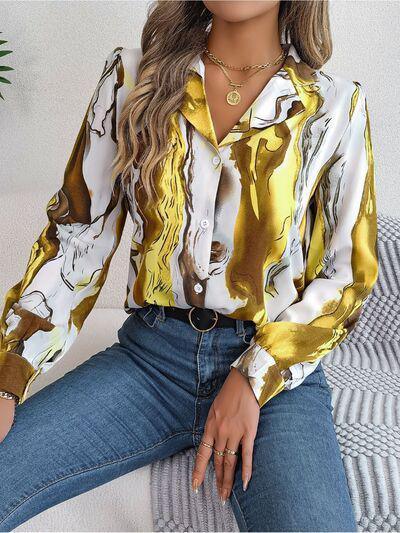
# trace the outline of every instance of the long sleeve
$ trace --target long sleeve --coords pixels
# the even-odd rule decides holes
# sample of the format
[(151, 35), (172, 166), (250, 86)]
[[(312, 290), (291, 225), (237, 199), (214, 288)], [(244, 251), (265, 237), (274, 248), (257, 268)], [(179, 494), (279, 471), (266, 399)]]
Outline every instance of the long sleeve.
[(365, 93), (359, 82), (353, 82), (355, 86), (349, 110), (348, 124), (326, 169), (317, 184), (313, 195), (315, 218), (312, 226), (306, 259), (304, 288), (298, 299), (272, 321), (258, 325), (250, 346), (231, 364), (247, 377), (261, 407), (284, 389), (294, 388), (284, 384), (288, 369), (297, 369), (302, 365), (308, 366), (308, 373), (313, 370), (320, 359), (338, 345), (354, 327), (361, 313), (362, 307), (377, 280), (378, 272), (377, 219), (373, 155), (371, 141), (369, 117)]
[(115, 156), (117, 146), (116, 127), (119, 110), (118, 90), (123, 84), (124, 71), (120, 52), (123, 48), (117, 47), (107, 55), (103, 71), (92, 95), (68, 161), (60, 187), (49, 200), (46, 207), (47, 222), (31, 249), (27, 265), (22, 279), (7, 291), (0, 321), (0, 389), (16, 394), (20, 404), (25, 400), (30, 384), (41, 371), (46, 371), (62, 358), (76, 338), (86, 318), (93, 307), (106, 278), (112, 257), (120, 241), (127, 214), (126, 202), (119, 179), (111, 179), (111, 164)]

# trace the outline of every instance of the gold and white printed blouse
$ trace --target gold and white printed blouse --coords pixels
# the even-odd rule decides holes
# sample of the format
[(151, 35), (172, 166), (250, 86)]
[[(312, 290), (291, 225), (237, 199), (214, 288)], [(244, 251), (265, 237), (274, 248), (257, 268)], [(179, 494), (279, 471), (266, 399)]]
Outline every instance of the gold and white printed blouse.
[(141, 49), (117, 47), (110, 53), (90, 101), (66, 167), (63, 181), (46, 206), (48, 221), (32, 247), (24, 278), (7, 291), (1, 322), (0, 389), (15, 393), (22, 403), (33, 380), (60, 360), (74, 342), (104, 283), (129, 212), (134, 224), (132, 239), (125, 312), (154, 303), (165, 306), (206, 307), (238, 319), (255, 321), (256, 331), (251, 343), (232, 364), (248, 378), (260, 406), (283, 390), (298, 386), (317, 365), (322, 357), (340, 343), (353, 328), (378, 276), (377, 227), (373, 156), (366, 96), (361, 84), (308, 67), (290, 43), (287, 59), (229, 133), (218, 144), (206, 99), (204, 84), (205, 67), (200, 53), (192, 63), (181, 108), (171, 115), (170, 150), (157, 175), (156, 185), (159, 201), (149, 207), (144, 206), (143, 188), (139, 186), (139, 169), (133, 169), (132, 187), (123, 195), (119, 177), (111, 181), (111, 164), (118, 144), (116, 126), (126, 94), (134, 87)]

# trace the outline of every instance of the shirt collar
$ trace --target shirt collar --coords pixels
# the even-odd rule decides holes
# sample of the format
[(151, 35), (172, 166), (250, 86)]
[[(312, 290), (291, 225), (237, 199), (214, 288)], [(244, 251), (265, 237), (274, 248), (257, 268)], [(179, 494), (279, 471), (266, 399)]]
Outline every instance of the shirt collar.
[(288, 48), (288, 53), (282, 66), (272, 77), (236, 124), (218, 145), (215, 134), (209, 108), (207, 104), (204, 86), (204, 76), (205, 66), (201, 58), (201, 52), (195, 56), (189, 68), (190, 72), (186, 85), (184, 99), (179, 109), (188, 121), (217, 148), (252, 135), (260, 130), (288, 119), (305, 111), (310, 91), (318, 90), (316, 75), (316, 70), (312, 68), (301, 59), (295, 47), (291, 42), (283, 46)]

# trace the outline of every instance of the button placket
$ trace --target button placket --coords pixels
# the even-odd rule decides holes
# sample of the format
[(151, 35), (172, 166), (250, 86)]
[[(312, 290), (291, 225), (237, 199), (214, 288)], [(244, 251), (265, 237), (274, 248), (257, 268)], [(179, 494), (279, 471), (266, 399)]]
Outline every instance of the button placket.
[[(211, 158), (212, 163), (215, 167), (212, 173), (215, 175), (215, 184), (218, 184), (218, 179), (220, 175), (220, 167), (222, 163), (222, 159), (220, 155), (214, 151), (214, 154)], [(204, 213), (211, 213), (211, 219), (206, 217), (200, 219), (198, 222), (199, 227), (205, 230), (209, 229), (211, 227), (213, 207), (211, 208), (208, 206)], [(204, 287), (198, 282), (193, 285), (193, 290), (196, 294), (200, 294), (204, 291)], [(210, 260), (208, 260), (207, 268), (202, 269), (206, 272), (210, 271), (209, 270)], [(207, 234), (210, 236), (210, 233)], [(210, 254), (211, 256), (211, 249)], [(212, 237), (209, 238), (212, 239)], [(211, 241), (210, 244), (211, 247)]]

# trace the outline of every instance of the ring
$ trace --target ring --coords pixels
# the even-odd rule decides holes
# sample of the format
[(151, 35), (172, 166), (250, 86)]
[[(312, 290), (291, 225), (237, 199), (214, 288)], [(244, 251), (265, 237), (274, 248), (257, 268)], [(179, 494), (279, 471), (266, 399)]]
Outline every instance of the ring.
[(201, 440), (200, 444), (202, 444), (204, 446), (212, 449), (213, 447), (214, 446), (207, 443), (202, 440)]
[(230, 449), (229, 448), (225, 448), (225, 451), (229, 454), (234, 455), (238, 455), (238, 452)]
[(225, 454), (225, 452), (223, 451), (216, 450), (214, 447), (214, 451), (217, 455), (222, 456), (226, 455)]

